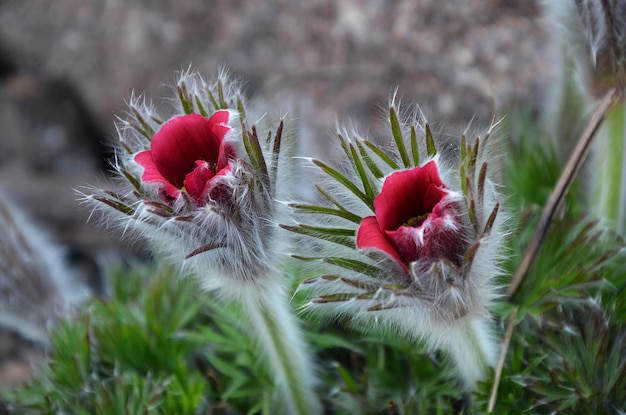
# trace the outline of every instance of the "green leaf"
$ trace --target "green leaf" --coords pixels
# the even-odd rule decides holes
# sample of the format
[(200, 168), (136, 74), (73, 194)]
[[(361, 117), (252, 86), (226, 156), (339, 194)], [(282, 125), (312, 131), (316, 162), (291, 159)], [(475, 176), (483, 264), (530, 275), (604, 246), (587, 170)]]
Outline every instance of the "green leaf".
[(343, 366), (339, 365), (338, 367), (338, 371), (344, 383), (346, 390), (350, 393), (357, 395), (359, 392), (358, 384), (352, 377), (350, 374)]
[[(353, 217), (357, 217), (358, 216), (351, 213), (338, 201), (334, 198), (326, 191), (320, 186), (316, 184), (315, 183), (315, 187), (318, 191), (324, 197), (329, 201), (336, 206), (342, 211), (348, 213)], [(363, 219), (359, 217), (359, 223)]]
[(418, 145), (417, 138), (416, 129), (414, 125), (411, 125), (410, 135), (411, 143), (411, 148), (413, 159), (413, 165), (416, 166), (416, 167), (420, 165), (420, 158)]
[(350, 144), (349, 148), (352, 158), (354, 167), (360, 178), (366, 195), (369, 198), (367, 199), (372, 201), (372, 207), (373, 205), (373, 200), (376, 195), (374, 191), (370, 182), (370, 179), (362, 164), (358, 154), (355, 148)]
[(400, 166), (394, 161), (383, 151), (374, 144), (366, 140), (362, 142), (369, 148), (383, 161), (391, 167), (391, 169), (396, 170), (400, 170)]
[(407, 151), (405, 145), (401, 127), (395, 108), (391, 105), (389, 112), (389, 116), (392, 132), (393, 137), (400, 156), (405, 168), (410, 167), (410, 162)]
[(151, 126), (147, 123), (139, 112), (135, 107), (131, 106), (130, 109), (135, 119), (140, 125), (134, 125), (135, 130), (145, 137), (150, 142), (155, 133)]
[(240, 95), (237, 95), (236, 100), (237, 98), (237, 109), (241, 120), (245, 120), (246, 119), (246, 115), (245, 108), (243, 102), (243, 101)]
[(195, 96), (195, 101), (196, 105), (198, 108), (199, 113), (205, 117), (205, 118), (209, 118), (209, 115), (207, 111), (204, 107), (199, 96)]
[(261, 146), (259, 142), (257, 133), (254, 125), (252, 131), (247, 131), (245, 124), (242, 124), (242, 139), (243, 143), (252, 165), (259, 173), (259, 177), (264, 184), (269, 187), (269, 174)]
[(354, 238), (355, 232), (353, 229), (336, 228), (318, 227), (302, 224), (296, 226), (292, 226), (280, 224), (279, 226), (284, 229), (288, 230), (292, 232), (320, 239), (332, 242), (351, 248), (355, 248), (355, 242)]
[(348, 258), (336, 257), (310, 257), (298, 255), (292, 255), (293, 258), (306, 262), (319, 261), (325, 262), (346, 269), (371, 276), (376, 276), (381, 274), (382, 270), (376, 266), (365, 263), (361, 261)]
[(372, 159), (361, 142), (358, 140), (356, 140), (355, 143), (363, 160), (368, 167), (373, 176), (378, 179), (384, 177), (384, 173), (380, 170), (376, 164)]
[(181, 83), (177, 88), (178, 96), (182, 106), (185, 114), (190, 114), (194, 113), (193, 103), (184, 83)]
[(373, 210), (373, 200), (364, 193), (349, 179), (343, 175), (333, 168), (322, 162), (317, 160), (313, 160), (313, 163), (320, 168), (327, 174), (333, 178), (340, 183), (349, 190), (360, 199), (369, 207)]
[(426, 123), (425, 126), (426, 142), (427, 148), (427, 152), (428, 156), (433, 157), (435, 156), (437, 152), (432, 133), (429, 123)]
[(352, 222), (358, 224), (362, 221), (361, 217), (343, 209), (336, 209), (328, 207), (293, 203), (288, 206), (294, 209), (296, 213), (317, 214), (322, 214), (340, 217), (347, 220)]

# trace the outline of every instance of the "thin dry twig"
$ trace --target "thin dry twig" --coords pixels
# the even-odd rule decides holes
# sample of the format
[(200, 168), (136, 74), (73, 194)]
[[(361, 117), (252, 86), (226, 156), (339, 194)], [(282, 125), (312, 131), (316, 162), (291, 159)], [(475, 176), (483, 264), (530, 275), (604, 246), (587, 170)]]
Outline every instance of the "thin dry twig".
[(608, 113), (623, 97), (622, 91), (617, 89), (611, 89), (604, 97), (588, 123), (569, 159), (546, 205), (543, 210), (537, 226), (530, 242), (507, 290), (507, 294), (510, 299), (514, 297), (532, 265), (545, 241), (546, 237), (555, 217), (562, 206), (566, 196), (574, 180), (581, 168), (588, 154), (599, 129)]
[(515, 325), (518, 313), (518, 308), (515, 308), (511, 314), (505, 335), (504, 342), (502, 349), (496, 369), (493, 386), (492, 388), (488, 405), (487, 413), (492, 413), (495, 406), (496, 401), (498, 392), (499, 385), (510, 342), (513, 333), (513, 329)]

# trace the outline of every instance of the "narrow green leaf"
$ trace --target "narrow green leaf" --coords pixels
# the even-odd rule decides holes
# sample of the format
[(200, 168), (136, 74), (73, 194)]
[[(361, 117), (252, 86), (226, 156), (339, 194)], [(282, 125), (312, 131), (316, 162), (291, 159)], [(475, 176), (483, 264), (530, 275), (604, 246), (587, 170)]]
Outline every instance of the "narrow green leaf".
[(281, 149), (282, 143), (282, 137), (284, 126), (284, 119), (281, 119), (276, 132), (274, 136), (272, 152), (275, 156), (276, 158), (279, 154)]
[(208, 119), (209, 115), (205, 108), (204, 107), (200, 99), (200, 97), (196, 96), (195, 97), (195, 101), (198, 108), (199, 113)]
[(362, 221), (361, 217), (345, 210), (332, 208), (323, 206), (310, 205), (298, 204), (289, 204), (288, 206), (295, 210), (296, 213), (317, 214), (323, 214), (335, 216), (343, 218), (352, 222), (358, 224)]
[(150, 141), (151, 141), (154, 134), (154, 131), (149, 124), (145, 121), (143, 117), (135, 107), (131, 107), (131, 111), (135, 119), (139, 122), (140, 126), (133, 126), (136, 130)]
[(466, 175), (465, 164), (465, 162), (462, 162), (460, 166), (460, 170), (459, 171), (461, 180), (462, 192), (465, 196), (468, 196), (468, 179)]
[(135, 210), (129, 206), (124, 204), (121, 202), (107, 198), (102, 196), (94, 195), (92, 198), (104, 204), (129, 216), (132, 216), (135, 212)]
[[(340, 236), (355, 237), (355, 230), (353, 229), (340, 228), (330, 227), (320, 227), (301, 224), (295, 227), (308, 231), (313, 232), (317, 232), (329, 235), (336, 236)], [(291, 228), (291, 226), (283, 225), (287, 228)]]
[(333, 204), (339, 208), (340, 210), (348, 212), (348, 210), (342, 205), (320, 186), (316, 184), (315, 183), (315, 187), (318, 191), (321, 194), (328, 200)]
[(237, 107), (241, 121), (246, 119), (246, 115), (245, 108), (243, 102), (243, 101), (240, 95), (237, 95)]
[(358, 260), (348, 258), (334, 257), (325, 257), (321, 259), (327, 263), (360, 273), (365, 274), (371, 276), (376, 276), (380, 274), (382, 270), (376, 266), (371, 265)]
[(478, 232), (478, 221), (476, 215), (476, 211), (474, 198), (470, 199), (470, 200), (468, 213), (469, 219), (473, 226), (476, 232)]
[(332, 242), (351, 248), (355, 248), (354, 230), (349, 229), (333, 228), (315, 227), (307, 225), (292, 226), (280, 224), (279, 226), (284, 229), (296, 233)]
[[(284, 125), (284, 119), (281, 119), (276, 132), (274, 136), (272, 150), (272, 164), (271, 168), (272, 172), (271, 183), (276, 183), (278, 171), (279, 158), (282, 144), (282, 137)], [(268, 148), (271, 140), (271, 132), (268, 132)]]
[(152, 207), (160, 210), (167, 214), (168, 217), (171, 216), (175, 215), (175, 211), (169, 206), (163, 203), (162, 203), (155, 201), (145, 200), (147, 201), (143, 201), (144, 205)]
[(195, 111), (193, 109), (193, 105), (191, 102), (189, 98), (190, 98), (186, 89), (186, 85), (182, 82), (181, 85), (177, 87), (179, 101), (180, 101), (183, 108), (184, 113), (187, 114), (191, 114)]
[(260, 172), (262, 176), (262, 181), (269, 186), (269, 175), (262, 149), (259, 142), (255, 126), (252, 131), (248, 131), (244, 123), (242, 123), (242, 140), (247, 153), (254, 168)]
[(461, 155), (461, 160), (464, 161), (467, 153), (467, 149), (466, 147), (467, 145), (466, 140), (466, 136), (467, 135), (463, 134), (461, 136), (461, 149), (460, 147)]
[(125, 169), (120, 167), (119, 171), (131, 184), (135, 190), (140, 191), (141, 188), (140, 181), (138, 180), (133, 176)]
[(352, 153), (350, 150), (349, 145), (347, 141), (343, 135), (339, 133), (337, 135), (341, 145), (342, 149), (351, 163), (352, 164), (354, 164)]
[(347, 278), (348, 277), (339, 276), (340, 281), (344, 283), (353, 287), (368, 291), (374, 291), (378, 288), (376, 284), (360, 280)]
[(469, 166), (468, 173), (467, 171), (469, 177), (474, 178), (475, 176), (475, 171), (477, 160), (479, 143), (479, 139), (478, 136), (475, 140), (474, 145), (471, 151), (471, 156), (470, 158), (468, 168)]
[(344, 382), (347, 391), (354, 395), (358, 395), (359, 393), (357, 383), (352, 377), (348, 371), (341, 365), (339, 365), (338, 368), (339, 373), (341, 377)]
[(153, 115), (151, 115), (150, 118), (151, 120), (160, 126), (161, 125), (164, 123), (161, 119)]
[(328, 294), (319, 296), (312, 301), (315, 303), (321, 303), (342, 302), (347, 301), (353, 299), (358, 295), (355, 293), (334, 293), (332, 294)]
[(416, 130), (414, 125), (411, 125), (410, 136), (411, 144), (411, 148), (413, 159), (413, 165), (416, 166), (416, 167), (420, 165), (419, 147), (418, 146)]
[(384, 175), (382, 171), (378, 167), (367, 152), (360, 141), (356, 140), (355, 143), (358, 149), (361, 156), (368, 167), (372, 174), (376, 178), (382, 178)]
[(393, 137), (399, 153), (405, 168), (410, 167), (410, 162), (405, 145), (400, 124), (395, 108), (391, 105), (389, 112), (389, 116), (392, 132)]
[(381, 311), (393, 309), (401, 307), (400, 305), (394, 302), (389, 303), (385, 304), (380, 303), (370, 307), (366, 310), (369, 312)]
[(208, 84), (205, 88), (205, 90), (210, 101), (213, 106), (215, 111), (219, 110), (221, 108), (220, 107), (213, 93), (209, 87)]
[(217, 84), (218, 90), (218, 95), (220, 107), (220, 109), (228, 109), (228, 105), (225, 100), (224, 95), (223, 84), (221, 80), (219, 80)]
[(467, 250), (465, 254), (465, 258), (466, 268), (465, 274), (467, 275), (469, 271), (467, 270), (471, 270), (474, 258), (476, 253), (480, 247), (481, 243), (481, 240), (478, 240), (470, 246)]
[(428, 156), (433, 157), (435, 156), (437, 152), (432, 133), (429, 123), (426, 123), (425, 126), (426, 139), (427, 151)]
[(484, 162), (481, 167), (479, 174), (477, 188), (477, 193), (478, 203), (482, 205), (484, 198), (484, 191), (485, 191), (484, 187), (486, 179), (487, 166), (487, 162)]
[(383, 151), (370, 141), (364, 140), (364, 144), (368, 147), (379, 157), (394, 170), (399, 170), (400, 166), (394, 161)]
[(499, 208), (500, 204), (498, 203), (497, 202), (489, 217), (486, 222), (483, 233), (485, 235), (489, 234), (492, 228), (496, 218)]
[(369, 207), (373, 210), (373, 200), (364, 193), (350, 180), (338, 171), (337, 170), (318, 160), (313, 160), (313, 163), (320, 168), (327, 174), (333, 178), (340, 183), (349, 190), (360, 199)]
[(371, 276), (377, 276), (383, 271), (376, 266), (365, 263), (361, 261), (348, 258), (334, 257), (308, 257), (294, 254), (292, 257), (299, 260), (306, 262), (322, 261), (346, 269)]
[(373, 200), (375, 196), (370, 180), (365, 170), (357, 152), (353, 145), (350, 144), (349, 149), (351, 154), (354, 167), (361, 179), (365, 193), (372, 202), (373, 207)]

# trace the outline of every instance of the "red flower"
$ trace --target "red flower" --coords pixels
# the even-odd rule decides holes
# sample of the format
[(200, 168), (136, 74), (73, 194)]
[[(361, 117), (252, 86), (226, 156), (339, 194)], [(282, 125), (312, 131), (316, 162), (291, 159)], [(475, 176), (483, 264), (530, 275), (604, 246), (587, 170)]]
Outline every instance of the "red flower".
[(138, 153), (134, 160), (145, 168), (142, 178), (142, 182), (163, 184), (164, 198), (177, 198), (183, 186), (196, 203), (201, 203), (206, 197), (214, 177), (226, 174), (230, 170), (229, 161), (234, 158), (232, 147), (224, 144), (224, 138), (230, 129), (228, 125), (229, 111), (221, 110), (216, 112), (208, 119), (199, 114), (192, 114), (177, 116), (164, 123), (152, 138), (151, 149)]
[(356, 243), (360, 249), (374, 248), (389, 254), (408, 270), (409, 263), (425, 260), (431, 262), (446, 258), (458, 265), (462, 261), (467, 245), (464, 236), (463, 228), (459, 215), (459, 205), (450, 199), (450, 192), (445, 184), (441, 181), (435, 161), (431, 161), (424, 166), (402, 171), (394, 172), (385, 179), (380, 193), (374, 200), (375, 216), (364, 217), (357, 232)]

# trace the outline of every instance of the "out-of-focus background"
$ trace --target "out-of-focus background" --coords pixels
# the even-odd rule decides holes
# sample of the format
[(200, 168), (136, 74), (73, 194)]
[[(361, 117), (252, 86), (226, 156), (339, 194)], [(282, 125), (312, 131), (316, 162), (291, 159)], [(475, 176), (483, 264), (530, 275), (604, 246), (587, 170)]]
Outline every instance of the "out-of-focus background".
[[(540, 112), (555, 76), (559, 51), (549, 25), (536, 1), (526, 0), (310, 0), (189, 0), (184, 2), (103, 0), (3, 0), (0, 4), (0, 191), (20, 206), (36, 225), (41, 225), (66, 251), (66, 256), (86, 284), (99, 292), (98, 261), (104, 256), (127, 252), (128, 244), (96, 224), (86, 220), (91, 211), (79, 205), (74, 189), (107, 179), (115, 117), (124, 115), (125, 103), (133, 90), (157, 101), (168, 93), (166, 86), (175, 81), (175, 71), (191, 67), (209, 78), (223, 68), (245, 81), (245, 91), (260, 111), (283, 115), (299, 130), (305, 150), (323, 156), (337, 121), (352, 120), (375, 132), (385, 106), (396, 87), (403, 102), (417, 102), (434, 126), (448, 125), (448, 131), (461, 133), (470, 120), (475, 127), (485, 126), (518, 104)], [(34, 357), (45, 352), (37, 345), (20, 340), (20, 332), (0, 330), (0, 387), (16, 384), (29, 378)]]

